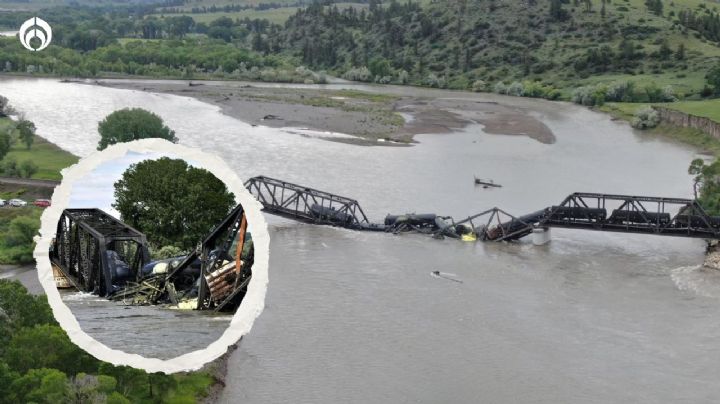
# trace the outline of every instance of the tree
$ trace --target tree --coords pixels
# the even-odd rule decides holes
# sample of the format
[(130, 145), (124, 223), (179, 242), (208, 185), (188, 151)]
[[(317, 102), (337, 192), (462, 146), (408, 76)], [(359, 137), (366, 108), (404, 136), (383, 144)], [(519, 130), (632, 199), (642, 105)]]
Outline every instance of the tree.
[(10, 367), (19, 372), (24, 373), (31, 369), (49, 368), (62, 369), (70, 374), (74, 374), (85, 371), (91, 371), (96, 369), (97, 363), (93, 358), (71, 342), (63, 330), (59, 326), (44, 324), (46, 325), (37, 325), (31, 328), (22, 328), (14, 335), (8, 345), (5, 356)]
[(31, 160), (25, 160), (20, 163), (19, 170), (20, 176), (24, 178), (31, 178), (39, 169), (38, 165)]
[(711, 215), (720, 215), (720, 160), (717, 160), (710, 164), (706, 164), (700, 159), (696, 159), (691, 162), (688, 173), (694, 176), (694, 189), (697, 198), (707, 213)]
[(165, 19), (165, 24), (166, 24), (168, 33), (174, 37), (178, 38), (182, 38), (188, 33), (189, 33), (194, 23), (193, 17), (188, 16), (180, 16), (176, 17), (170, 17)]
[(32, 145), (35, 138), (35, 124), (31, 122), (26, 119), (22, 119), (18, 123), (16, 127), (17, 130), (21, 140), (29, 150)]
[(12, 138), (9, 132), (10, 131), (0, 131), (0, 160), (2, 160), (7, 154), (10, 150), (12, 141)]
[(12, 113), (12, 109), (9, 105), (9, 100), (5, 97), (0, 95), (0, 117), (6, 117)]
[(551, 0), (549, 13), (552, 20), (557, 21), (563, 21), (567, 19), (568, 15), (567, 11), (563, 9), (563, 0)]
[(178, 142), (174, 131), (167, 127), (159, 116), (149, 111), (139, 108), (125, 108), (112, 113), (99, 123), (98, 130), (101, 137), (100, 141), (98, 145), (98, 150), (102, 150), (113, 144), (148, 138), (159, 138), (168, 140), (172, 142)]
[(707, 73), (706, 78), (708, 85), (712, 87), (715, 95), (720, 95), (720, 63), (718, 63)]
[(17, 263), (29, 263), (33, 262), (33, 254), (34, 244), (33, 237), (38, 232), (39, 224), (36, 217), (28, 216), (19, 216), (12, 219), (9, 224), (6, 232), (0, 236), (0, 242), (3, 246), (3, 260), (8, 262)]
[(66, 374), (56, 369), (40, 368), (30, 370), (24, 375), (14, 380), (11, 385), (11, 395), (7, 398), (12, 398), (12, 401), (21, 402), (48, 403), (47, 404), (64, 402), (70, 398)]
[(228, 191), (224, 183), (207, 170), (190, 166), (183, 160), (164, 157), (157, 160), (147, 160), (131, 165), (123, 174), (122, 178), (114, 184), (116, 201), (113, 205), (121, 214), (125, 222), (145, 233), (154, 246), (175, 246), (185, 250), (193, 249), (207, 234), (216, 225), (223, 219), (234, 205), (234, 195)]
[[(29, 294), (26, 288), (18, 281), (0, 280), (0, 305), (3, 309), (13, 327), (17, 328), (30, 327), (41, 324), (55, 324), (54, 318), (45, 296), (36, 296)], [(0, 353), (2, 353), (7, 344), (2, 344), (0, 347)]]
[(684, 60), (685, 58), (685, 45), (682, 43), (680, 43), (675, 53), (675, 58), (678, 60)]

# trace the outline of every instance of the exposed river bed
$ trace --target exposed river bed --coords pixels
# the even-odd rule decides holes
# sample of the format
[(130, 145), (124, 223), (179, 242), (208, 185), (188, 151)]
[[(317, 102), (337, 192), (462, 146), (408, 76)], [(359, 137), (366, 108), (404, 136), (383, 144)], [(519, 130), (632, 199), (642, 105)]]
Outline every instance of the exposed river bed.
[[(509, 244), (462, 243), (455, 240), (434, 240), (425, 236), (367, 233), (301, 224), (269, 217), (271, 238), (270, 279), (265, 310), (229, 360), (227, 383), (221, 400), (228, 403), (409, 402), (715, 402), (720, 400), (720, 341), (720, 274), (700, 269), (705, 245), (701, 240), (553, 229), (551, 244), (539, 248), (526, 241)], [(220, 155), (244, 178), (262, 174), (357, 198), (370, 219), (381, 220), (386, 213), (427, 212), (463, 217), (496, 206), (514, 214), (524, 214), (557, 203), (573, 191), (681, 197), (690, 197), (692, 189), (687, 167), (696, 154), (691, 148), (638, 134), (626, 124), (571, 104), (461, 93), (455, 96), (522, 106), (554, 133), (555, 144), (544, 144), (526, 136), (486, 135), (478, 124), (448, 135), (416, 135), (417, 146), (398, 148), (363, 147), (299, 135), (288, 129), (251, 126), (221, 113), (219, 107), (186, 97), (66, 83), (48, 79), (7, 79), (0, 82), (0, 93), (37, 125), (38, 134), (81, 157), (93, 152), (98, 142), (97, 122), (116, 109), (137, 106), (157, 112), (175, 132), (182, 144)], [(128, 334), (145, 330), (101, 326), (89, 310), (75, 310), (83, 329), (109, 345), (122, 345)], [(163, 344), (189, 344), (171, 332), (161, 338), (142, 338), (149, 345), (132, 349), (166, 355)], [(488, 190), (473, 186), (473, 175), (496, 180), (504, 188)], [(435, 269), (449, 274), (463, 283), (430, 276)], [(183, 319), (166, 317), (170, 326), (181, 327)], [(208, 332), (221, 332), (223, 324), (217, 321)]]

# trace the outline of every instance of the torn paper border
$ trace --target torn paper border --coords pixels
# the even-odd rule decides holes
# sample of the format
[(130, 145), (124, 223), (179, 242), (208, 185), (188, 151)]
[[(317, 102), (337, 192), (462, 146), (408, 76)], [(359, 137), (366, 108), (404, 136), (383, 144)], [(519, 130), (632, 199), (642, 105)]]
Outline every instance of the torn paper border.
[[(117, 365), (125, 365), (151, 372), (172, 373), (197, 370), (207, 363), (223, 355), (229, 347), (249, 332), (255, 320), (263, 310), (268, 281), (269, 253), (269, 234), (266, 222), (261, 212), (262, 206), (247, 190), (242, 181), (228, 165), (219, 157), (191, 148), (160, 139), (145, 139), (126, 143), (116, 144), (100, 152), (96, 152), (82, 159), (76, 164), (62, 171), (64, 181), (55, 189), (52, 199), (52, 205), (46, 209), (41, 218), (40, 236), (35, 238), (36, 246), (34, 252), (39, 280), (45, 291), (54, 316), (73, 342), (98, 359)], [(233, 316), (229, 326), (219, 338), (204, 349), (193, 351), (171, 359), (148, 358), (140, 355), (109, 348), (83, 331), (74, 315), (61, 299), (60, 294), (55, 284), (48, 251), (62, 212), (68, 205), (73, 184), (82, 179), (102, 163), (125, 156), (129, 152), (159, 152), (172, 154), (179, 158), (196, 161), (222, 181), (235, 196), (237, 202), (243, 205), (248, 219), (249, 230), (252, 234), (255, 249), (254, 254), (253, 275), (242, 303)]]

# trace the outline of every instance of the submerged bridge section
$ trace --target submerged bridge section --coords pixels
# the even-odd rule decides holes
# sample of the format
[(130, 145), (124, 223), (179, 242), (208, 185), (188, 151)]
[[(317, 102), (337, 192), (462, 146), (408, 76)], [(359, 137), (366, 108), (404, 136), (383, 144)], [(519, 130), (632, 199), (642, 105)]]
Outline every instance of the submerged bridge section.
[(591, 193), (573, 193), (558, 204), (522, 216), (516, 217), (497, 207), (457, 221), (451, 217), (427, 214), (388, 215), (382, 223), (370, 223), (356, 200), (262, 176), (250, 179), (246, 184), (247, 189), (263, 204), (265, 211), (287, 217), (317, 224), (327, 224), (360, 230), (386, 231), (395, 233), (413, 231), (440, 236), (475, 239), (483, 241), (507, 241), (520, 239), (539, 229), (546, 229), (550, 227), (711, 239), (720, 239), (720, 217), (710, 216), (696, 200), (688, 199)]

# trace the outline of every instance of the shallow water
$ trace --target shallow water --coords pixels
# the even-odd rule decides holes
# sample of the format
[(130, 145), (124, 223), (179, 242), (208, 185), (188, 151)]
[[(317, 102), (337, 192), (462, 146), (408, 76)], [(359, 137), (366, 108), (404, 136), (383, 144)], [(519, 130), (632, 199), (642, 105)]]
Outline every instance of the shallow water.
[[(224, 402), (609, 402), (699, 402), (720, 400), (720, 385), (714, 379), (718, 370), (720, 277), (699, 269), (705, 245), (699, 240), (553, 229), (551, 245), (463, 243), (414, 235), (392, 236), (299, 224), (271, 217), (270, 282), (265, 311), (231, 358)], [(695, 153), (692, 149), (635, 133), (625, 124), (571, 104), (457, 93), (461, 96), (521, 105), (555, 132), (557, 143), (547, 146), (528, 138), (485, 134), (478, 125), (455, 134), (418, 136), (419, 145), (407, 148), (361, 147), (301, 136), (282, 129), (255, 128), (219, 113), (217, 107), (188, 98), (42, 80), (0, 80), (0, 92), (37, 124), (39, 134), (82, 156), (92, 152), (97, 142), (96, 123), (117, 108), (139, 106), (159, 113), (184, 144), (219, 154), (244, 178), (262, 174), (357, 198), (371, 219), (380, 220), (388, 213), (431, 212), (462, 217), (496, 206), (518, 215), (560, 202), (570, 192), (578, 191), (691, 197), (691, 182), (686, 170)], [(504, 188), (487, 190), (472, 185), (473, 175), (496, 180)], [(89, 333), (99, 333), (95, 314), (79, 315), (81, 324)], [(123, 344), (124, 333), (101, 335), (107, 344)], [(435, 270), (453, 274), (461, 283), (431, 276)]]

